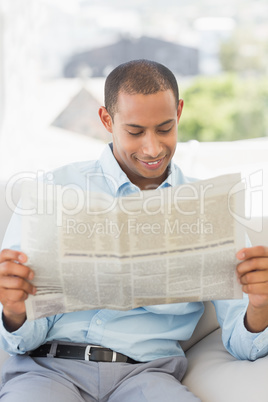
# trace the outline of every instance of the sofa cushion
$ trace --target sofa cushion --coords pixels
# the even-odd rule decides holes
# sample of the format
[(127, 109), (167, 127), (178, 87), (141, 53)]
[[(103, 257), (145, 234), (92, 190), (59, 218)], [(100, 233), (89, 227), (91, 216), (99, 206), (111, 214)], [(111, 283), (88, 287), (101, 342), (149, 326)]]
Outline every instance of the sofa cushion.
[(267, 402), (268, 398), (268, 383), (267, 379), (268, 363), (268, 356), (257, 360), (253, 362), (237, 360), (225, 350), (221, 340), (221, 330), (219, 329), (209, 335), (189, 349), (186, 354), (188, 361), (188, 369), (182, 383), (185, 385), (204, 402), (236, 402), (240, 401), (247, 402)]

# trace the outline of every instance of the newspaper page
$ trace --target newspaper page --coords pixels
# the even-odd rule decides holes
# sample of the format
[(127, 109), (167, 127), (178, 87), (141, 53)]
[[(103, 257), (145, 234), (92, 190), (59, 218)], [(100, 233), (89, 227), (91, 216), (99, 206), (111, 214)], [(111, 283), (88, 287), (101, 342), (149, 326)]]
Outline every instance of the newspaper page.
[(242, 298), (242, 290), (236, 279), (235, 269), (238, 262), (234, 254), (245, 245), (245, 232), (237, 217), (244, 215), (244, 191), (239, 174), (230, 174), (212, 179), (190, 183), (179, 186), (138, 192), (130, 196), (114, 198), (104, 193), (87, 193), (78, 188), (55, 186), (42, 183), (28, 184), (24, 186), (22, 199), (25, 215), (22, 219), (22, 249), (28, 256), (28, 264), (35, 272), (34, 284), (37, 288), (37, 293), (26, 300), (26, 308), (28, 320), (74, 311), (105, 308), (120, 310), (127, 310), (143, 306), (220, 299)]

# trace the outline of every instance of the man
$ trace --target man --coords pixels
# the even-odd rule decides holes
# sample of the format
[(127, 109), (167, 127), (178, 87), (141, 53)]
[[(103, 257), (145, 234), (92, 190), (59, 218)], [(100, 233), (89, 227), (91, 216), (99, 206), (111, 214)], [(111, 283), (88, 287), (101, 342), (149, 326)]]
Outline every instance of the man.
[[(21, 401), (112, 401), (196, 401), (200, 400), (180, 384), (186, 369), (186, 361), (178, 340), (189, 339), (203, 311), (203, 303), (186, 303), (138, 308), (127, 312), (107, 310), (74, 312), (28, 322), (25, 311), (25, 301), (29, 294), (35, 294), (36, 290), (31, 283), (35, 271), (27, 267), (27, 256), (20, 250), (19, 219), (15, 214), (9, 226), (4, 243), (5, 250), (0, 253), (0, 300), (2, 304), (1, 346), (14, 355), (8, 362), (4, 371), (4, 383), (0, 396), (5, 401), (15, 401), (19, 397)], [(107, 146), (99, 160), (69, 165), (54, 172), (54, 183), (63, 185), (74, 183), (85, 189), (89, 177), (91, 191), (103, 191), (116, 197), (137, 193), (141, 190), (178, 185), (187, 182), (179, 168), (172, 162), (177, 140), (177, 128), (183, 108), (183, 101), (179, 99), (178, 89), (175, 77), (167, 68), (157, 63), (144, 60), (139, 60), (120, 65), (108, 76), (105, 86), (105, 107), (100, 108), (99, 113), (102, 123), (112, 135), (113, 143)], [(228, 351), (238, 358), (253, 360), (266, 354), (268, 343), (264, 336), (268, 323), (268, 249), (264, 247), (254, 247), (241, 250), (236, 256), (242, 261), (237, 267), (237, 275), (249, 300), (214, 302), (219, 321), (223, 328), (223, 341)], [(87, 344), (99, 346), (90, 350), (89, 361), (83, 360)], [(256, 347), (256, 341), (262, 337), (262, 347)], [(59, 344), (46, 345), (51, 340), (58, 340)]]

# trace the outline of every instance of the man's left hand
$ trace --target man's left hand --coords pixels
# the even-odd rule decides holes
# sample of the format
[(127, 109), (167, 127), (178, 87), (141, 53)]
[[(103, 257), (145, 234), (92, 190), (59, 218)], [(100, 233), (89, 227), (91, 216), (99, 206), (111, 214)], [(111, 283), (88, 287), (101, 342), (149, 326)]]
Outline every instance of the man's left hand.
[(249, 304), (245, 320), (245, 324), (248, 330), (252, 332), (260, 332), (268, 326), (268, 247), (259, 246), (248, 248), (244, 248), (237, 253), (237, 258), (243, 261), (237, 265), (237, 275), (242, 287), (244, 293), (248, 294), (249, 300)]

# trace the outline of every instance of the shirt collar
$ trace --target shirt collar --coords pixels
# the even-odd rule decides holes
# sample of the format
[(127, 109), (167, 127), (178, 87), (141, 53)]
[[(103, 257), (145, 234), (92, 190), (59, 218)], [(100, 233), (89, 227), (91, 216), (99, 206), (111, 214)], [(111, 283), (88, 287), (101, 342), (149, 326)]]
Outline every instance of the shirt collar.
[(110, 188), (112, 194), (116, 197), (121, 193), (122, 188), (128, 187), (128, 193), (135, 192), (139, 191), (139, 188), (132, 183), (130, 181), (125, 173), (121, 168), (114, 156), (113, 151), (113, 143), (107, 144), (102, 153), (99, 160), (102, 168), (103, 173), (105, 177), (110, 178), (110, 180), (107, 180), (107, 183)]

